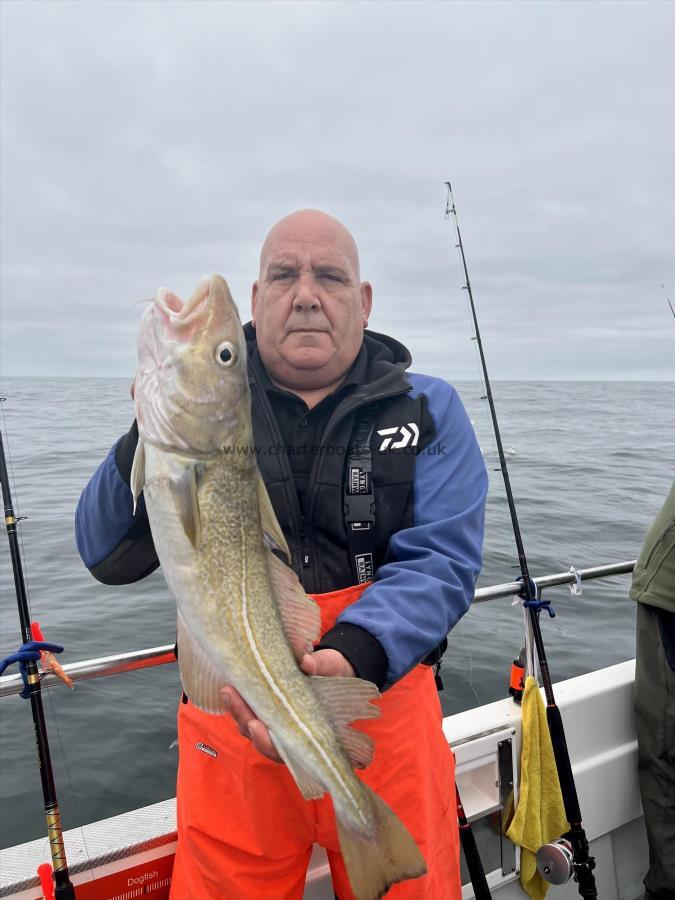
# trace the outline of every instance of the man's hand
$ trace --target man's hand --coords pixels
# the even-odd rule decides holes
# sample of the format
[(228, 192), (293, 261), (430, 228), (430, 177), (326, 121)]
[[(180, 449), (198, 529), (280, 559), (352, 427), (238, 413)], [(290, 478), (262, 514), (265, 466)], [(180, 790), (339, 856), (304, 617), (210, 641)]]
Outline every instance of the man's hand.
[[(255, 715), (236, 690), (230, 686), (222, 689), (222, 696), (242, 735), (250, 739), (257, 750), (263, 755), (276, 762), (282, 761), (273, 744), (267, 728)], [(332, 649), (322, 649), (304, 656), (300, 668), (306, 675), (354, 677), (355, 673), (351, 665), (340, 652)]]

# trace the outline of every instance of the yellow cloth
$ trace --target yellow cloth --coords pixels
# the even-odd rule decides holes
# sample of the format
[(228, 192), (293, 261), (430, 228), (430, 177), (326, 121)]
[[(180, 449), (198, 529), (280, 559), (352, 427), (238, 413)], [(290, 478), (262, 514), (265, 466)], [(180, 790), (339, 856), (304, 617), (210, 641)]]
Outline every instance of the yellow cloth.
[(507, 837), (521, 847), (521, 863), (520, 880), (523, 890), (534, 900), (543, 900), (550, 885), (537, 872), (535, 854), (542, 845), (558, 838), (570, 828), (565, 815), (561, 791), (543, 702), (536, 679), (530, 676), (526, 681), (522, 704), (522, 740), (519, 799), (517, 809), (506, 833)]

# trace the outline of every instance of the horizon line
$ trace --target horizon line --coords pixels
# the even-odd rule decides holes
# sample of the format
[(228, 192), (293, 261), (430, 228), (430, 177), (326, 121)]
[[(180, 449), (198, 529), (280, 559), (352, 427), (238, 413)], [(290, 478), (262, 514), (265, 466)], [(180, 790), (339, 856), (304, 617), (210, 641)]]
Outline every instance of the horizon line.
[[(665, 383), (675, 383), (675, 374), (671, 377), (653, 378), (636, 377), (632, 378), (596, 377), (577, 378), (553, 377), (525, 378), (521, 377), (499, 378), (490, 378), (491, 382), (496, 383), (523, 382), (540, 383), (652, 383), (656, 384)], [(0, 380), (19, 380), (23, 379), (40, 380), (108, 380), (132, 381), (134, 376), (120, 375), (54, 375), (36, 374), (6, 375), (0, 374)], [(452, 381), (484, 384), (484, 379), (472, 377), (458, 377)]]

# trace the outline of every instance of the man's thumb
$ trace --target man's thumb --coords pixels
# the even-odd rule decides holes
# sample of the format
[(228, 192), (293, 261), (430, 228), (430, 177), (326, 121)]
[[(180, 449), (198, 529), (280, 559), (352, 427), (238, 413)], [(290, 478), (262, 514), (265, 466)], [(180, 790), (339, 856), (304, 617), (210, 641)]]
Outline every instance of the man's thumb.
[(305, 654), (301, 664), (301, 669), (305, 674), (313, 676), (345, 676), (354, 674), (353, 670), (342, 654), (338, 651), (326, 648), (327, 649), (318, 650), (310, 654)]

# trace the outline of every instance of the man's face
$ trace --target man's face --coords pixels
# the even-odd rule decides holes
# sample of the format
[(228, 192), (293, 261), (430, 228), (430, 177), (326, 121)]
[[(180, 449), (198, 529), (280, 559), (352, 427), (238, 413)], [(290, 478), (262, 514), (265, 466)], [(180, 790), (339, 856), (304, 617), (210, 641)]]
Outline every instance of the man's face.
[(285, 218), (273, 229), (263, 247), (259, 280), (252, 287), (252, 311), (261, 357), (271, 377), (285, 387), (307, 390), (324, 387), (339, 381), (351, 366), (358, 353), (371, 306), (372, 294), (370, 284), (359, 282), (358, 257), (353, 240), (344, 227), (329, 217), (313, 211), (304, 211)]

